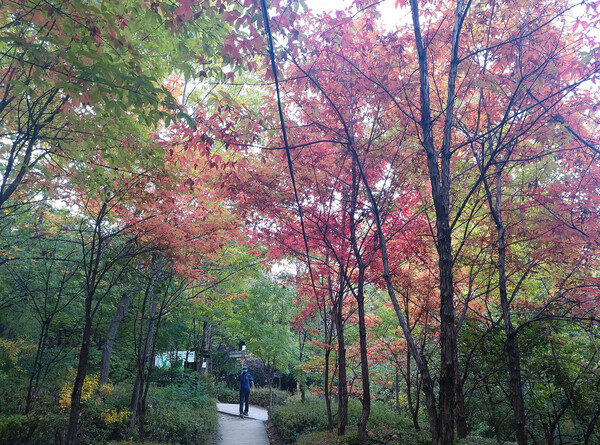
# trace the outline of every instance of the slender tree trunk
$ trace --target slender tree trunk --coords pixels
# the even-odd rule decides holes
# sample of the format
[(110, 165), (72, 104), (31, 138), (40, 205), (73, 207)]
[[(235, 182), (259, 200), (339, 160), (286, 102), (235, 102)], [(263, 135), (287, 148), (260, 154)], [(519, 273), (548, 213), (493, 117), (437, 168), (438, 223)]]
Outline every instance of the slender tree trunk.
[[(212, 334), (212, 325), (205, 321), (203, 323), (203, 331), (201, 348), (201, 352), (202, 356), (200, 357), (201, 369), (204, 374), (208, 374), (210, 357), (209, 356), (210, 347)], [(202, 368), (203, 364), (205, 366)]]
[(600, 417), (600, 409), (597, 409), (595, 414), (592, 418), (587, 427), (584, 434), (584, 445), (590, 445), (592, 436), (593, 432), (594, 434), (595, 425)]
[(130, 428), (134, 429), (136, 416), (139, 422), (139, 435), (141, 440), (144, 441), (144, 422), (145, 418), (144, 414), (145, 408), (142, 395), (145, 389), (145, 383), (147, 378), (146, 369), (148, 360), (151, 359), (151, 353), (154, 330), (155, 316), (157, 308), (157, 297), (156, 293), (152, 292), (151, 310), (148, 316), (148, 325), (145, 338), (142, 356), (138, 360), (138, 370), (131, 404), (132, 412), (130, 420)]
[[(297, 380), (297, 392), (299, 389), (301, 396), (301, 403), (305, 404), (306, 398), (306, 378), (304, 370), (300, 368), (299, 377)], [(307, 337), (307, 331), (303, 330), (302, 332), (298, 332), (299, 338), (299, 349), (300, 353), (299, 357), (299, 361), (302, 365), (304, 362), (304, 348), (306, 343)]]
[(325, 351), (325, 356), (324, 379), (324, 394), (326, 405), (328, 424), (328, 431), (333, 431), (333, 427), (334, 425), (333, 421), (333, 417), (331, 405), (331, 397), (329, 385), (329, 377), (330, 355), (330, 346), (328, 341)]
[(337, 432), (338, 436), (344, 436), (348, 418), (348, 391), (346, 367), (346, 353), (344, 331), (343, 308), (343, 295), (344, 289), (343, 280), (340, 280), (340, 290), (338, 293), (335, 310), (335, 319), (337, 335), (338, 351), (338, 419)]
[(506, 350), (508, 361), (509, 376), (510, 398), (514, 414), (515, 427), (518, 445), (527, 445), (526, 418), (521, 376), (520, 353), (516, 332), (511, 320), (510, 305), (508, 298), (506, 270), (506, 249), (505, 230), (502, 213), (502, 200), (503, 196), (502, 185), (502, 167), (498, 167), (496, 174), (496, 185), (495, 202), (487, 182), (484, 178), (484, 184), (492, 217), (496, 226), (497, 232), (498, 264), (497, 262), (499, 292), (506, 337)]
[(46, 347), (49, 328), (49, 322), (43, 322), (35, 357), (32, 372), (30, 376), (26, 400), (25, 415), (30, 412), (33, 402), (37, 395), (39, 388), (40, 375), (42, 371), (42, 363)]
[(81, 412), (81, 402), (82, 390), (86, 375), (89, 356), (90, 341), (92, 324), (91, 309), (91, 296), (87, 296), (85, 304), (86, 308), (86, 314), (81, 346), (79, 356), (77, 371), (73, 389), (71, 396), (71, 406), (69, 422), (66, 440), (66, 445), (72, 445), (76, 444), (78, 422)]
[(102, 357), (100, 367), (99, 387), (108, 383), (109, 372), (110, 368), (110, 361), (119, 326), (125, 317), (127, 311), (132, 301), (132, 297), (130, 292), (124, 292), (122, 295), (118, 303), (116, 311), (110, 323), (105, 342), (102, 348)]
[(547, 445), (553, 445), (554, 442), (553, 433), (552, 429), (550, 425), (546, 423), (543, 423), (544, 437), (544, 444)]
[(456, 370), (455, 368), (456, 382), (456, 414), (457, 432), (457, 436), (462, 439), (466, 438), (468, 433), (467, 421), (463, 385), (463, 381), (458, 368), (458, 357), (455, 361)]
[[(158, 309), (158, 302), (159, 294), (156, 289), (156, 285), (162, 277), (163, 269), (160, 259), (153, 258), (152, 266), (154, 275), (150, 280), (146, 289), (144, 301), (142, 305), (142, 309), (138, 342), (137, 372), (133, 390), (131, 404), (130, 429), (134, 430), (136, 420), (145, 421), (144, 413), (145, 405), (142, 410), (142, 418), (139, 420), (139, 412), (140, 406), (144, 400), (143, 393), (145, 386), (147, 361), (151, 359), (152, 346), (154, 335), (154, 326)], [(144, 424), (140, 422), (139, 429), (140, 440), (144, 440)], [(147, 319), (146, 328), (144, 326), (144, 319)]]
[[(419, 5), (417, 0), (409, 0), (411, 9), (414, 35), (417, 48), (419, 67), (420, 106), (421, 114), (419, 124), (422, 130), (423, 147), (427, 155), (427, 163), (436, 218), (436, 228), (440, 290), (440, 318), (441, 322), (440, 337), (441, 353), (439, 391), (439, 444), (444, 445), (451, 445), (454, 439), (454, 416), (456, 389), (457, 349), (456, 329), (454, 325), (453, 282), (452, 233), (450, 225), (450, 180), (451, 142), (454, 118), (454, 112), (456, 80), (460, 59), (458, 53), (463, 20), (471, 3), (465, 4), (464, 0), (457, 0), (451, 42), (450, 68), (448, 75), (448, 91), (443, 134), (443, 141), (438, 153), (434, 143), (433, 124), (430, 100), (427, 47), (424, 42), (420, 26)], [(424, 389), (429, 384), (424, 381)]]
[(510, 314), (510, 309), (507, 294), (505, 264), (505, 255), (506, 249), (504, 237), (504, 229), (499, 231), (499, 257), (498, 262), (499, 284), (503, 317), (505, 325), (506, 340), (506, 349), (508, 358), (511, 401), (514, 413), (517, 441), (518, 445), (527, 445), (527, 440), (525, 410), (522, 389), (520, 358), (520, 352), (518, 344), (516, 332), (512, 324)]
[(455, 361), (457, 353), (456, 333), (454, 323), (453, 288), (452, 256), (451, 251), (451, 233), (449, 223), (447, 210), (444, 210), (445, 215), (439, 214), (438, 219), (438, 243), (441, 301), (440, 309), (441, 327), (440, 339), (441, 347), (441, 352), (439, 400), (440, 420), (440, 439), (442, 445), (448, 445), (453, 443), (454, 435), (454, 413), (456, 388), (455, 381), (456, 377), (455, 370), (458, 365)]
[(429, 424), (432, 437), (432, 444), (438, 445), (439, 441), (439, 420), (436, 405), (433, 380), (431, 376), (426, 358), (419, 350), (415, 342), (405, 317), (399, 304), (391, 278), (387, 248), (387, 243), (382, 226), (378, 203), (374, 196), (362, 167), (362, 164), (355, 149), (350, 145), (348, 147), (359, 169), (361, 180), (362, 180), (372, 209), (378, 235), (385, 280), (387, 291), (394, 308), (399, 324), (402, 330), (408, 346), (414, 358), (422, 378), (423, 388), (426, 398), (426, 404), (429, 417)]
[(400, 400), (399, 396), (400, 388), (400, 378), (399, 371), (397, 365), (395, 367), (395, 376), (394, 387), (395, 405), (396, 411), (400, 412)]
[(364, 300), (364, 291), (365, 271), (367, 266), (356, 236), (357, 229), (357, 225), (355, 217), (357, 209), (359, 188), (360, 190), (361, 177), (358, 171), (357, 159), (353, 157), (352, 174), (352, 187), (350, 212), (349, 216), (350, 224), (350, 242), (358, 268), (357, 289), (354, 296), (357, 303), (359, 324), (359, 340), (362, 387), (363, 392), (362, 401), (362, 411), (358, 421), (358, 437), (360, 445), (366, 445), (367, 441), (367, 436), (366, 427), (370, 414), (371, 402), (369, 372), (367, 348), (367, 339)]
[(361, 415), (358, 421), (358, 437), (360, 445), (366, 445), (367, 441), (367, 437), (366, 426), (370, 415), (371, 403), (370, 389), (369, 370), (367, 348), (367, 339), (365, 315), (364, 300), (364, 269), (360, 267), (358, 281), (358, 291), (356, 297), (358, 309), (359, 321), (359, 337), (361, 364), (361, 371), (363, 395), (362, 398), (362, 410)]
[(418, 420), (419, 402), (418, 404), (419, 396), (419, 391), (417, 386), (416, 397), (417, 402), (415, 406), (412, 396), (412, 383), (411, 368), (412, 364), (411, 358), (411, 354), (408, 349), (406, 352), (407, 359), (406, 364), (406, 386), (407, 400), (409, 408), (415, 429), (418, 431), (420, 430), (419, 419)]
[(273, 387), (274, 369), (274, 363), (267, 366), (269, 371), (268, 374), (269, 396), (269, 401), (268, 418), (270, 421), (272, 414), (272, 393)]

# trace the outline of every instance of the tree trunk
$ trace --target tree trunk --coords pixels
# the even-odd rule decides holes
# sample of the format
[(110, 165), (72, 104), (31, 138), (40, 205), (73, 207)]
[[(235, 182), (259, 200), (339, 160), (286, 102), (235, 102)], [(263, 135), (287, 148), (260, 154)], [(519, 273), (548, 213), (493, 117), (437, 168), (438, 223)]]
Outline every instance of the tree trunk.
[(516, 332), (512, 324), (510, 310), (510, 304), (508, 300), (506, 269), (506, 250), (505, 229), (502, 214), (502, 200), (503, 196), (502, 185), (502, 165), (496, 170), (496, 180), (495, 203), (488, 182), (484, 178), (484, 184), (491, 214), (497, 229), (498, 262), (497, 266), (499, 291), (506, 338), (506, 351), (508, 360), (510, 396), (511, 405), (513, 409), (516, 434), (518, 445), (527, 445), (526, 418), (522, 386), (520, 360), (520, 352)]
[(440, 337), (441, 351), (439, 401), (440, 423), (440, 444), (449, 445), (453, 443), (454, 435), (454, 413), (456, 388), (455, 381), (456, 377), (455, 370), (458, 365), (455, 361), (457, 354), (456, 332), (454, 325), (453, 284), (451, 242), (451, 235), (447, 210), (437, 216), (439, 266), (441, 303), (440, 307), (441, 329)]
[(132, 297), (130, 292), (124, 292), (122, 295), (118, 303), (116, 311), (110, 323), (105, 342), (102, 348), (102, 356), (100, 370), (99, 387), (108, 383), (109, 372), (110, 368), (110, 361), (113, 349), (119, 326), (125, 317), (127, 311), (132, 301)]
[[(146, 363), (151, 358), (151, 354), (154, 331), (154, 327), (157, 310), (159, 294), (156, 290), (156, 283), (161, 279), (163, 271), (160, 263), (160, 259), (153, 258), (152, 267), (155, 268), (154, 275), (149, 281), (144, 294), (145, 296), (142, 308), (138, 341), (137, 373), (132, 394), (130, 423), (129, 425), (132, 430), (135, 428), (136, 418), (144, 422), (145, 418), (143, 411), (141, 420), (138, 417), (138, 411), (143, 400), (142, 393), (145, 387), (146, 373)], [(144, 425), (140, 423), (140, 438), (143, 442)], [(144, 319), (147, 319), (147, 328), (144, 327)], [(148, 306), (148, 311), (145, 310)]]
[(364, 302), (364, 268), (359, 268), (358, 285), (358, 291), (356, 297), (358, 307), (359, 323), (359, 340), (360, 348), (361, 370), (363, 392), (362, 401), (362, 410), (361, 415), (358, 421), (358, 434), (359, 444), (366, 445), (367, 441), (367, 437), (366, 426), (370, 415), (371, 403), (368, 359), (367, 350), (367, 339)]
[(462, 439), (466, 438), (468, 433), (465, 402), (464, 398), (463, 385), (463, 381), (458, 368), (458, 358), (455, 361), (456, 370), (455, 368), (456, 382), (456, 414), (457, 432), (457, 436)]
[(36, 355), (34, 360), (32, 372), (30, 376), (26, 400), (25, 415), (30, 412), (33, 402), (37, 395), (39, 388), (40, 375), (42, 371), (42, 364), (48, 338), (49, 326), (50, 321), (42, 322), (42, 327), (36, 351)]
[(394, 289), (389, 268), (389, 261), (387, 251), (387, 243), (382, 226), (378, 203), (374, 196), (362, 167), (362, 164), (355, 149), (350, 144), (349, 149), (359, 169), (361, 180), (362, 180), (372, 209), (381, 251), (381, 255), (384, 273), (384, 278), (389, 296), (394, 308), (399, 324), (422, 377), (423, 388), (426, 398), (427, 412), (428, 410), (430, 431), (432, 436), (432, 444), (438, 445), (439, 441), (439, 420), (436, 407), (434, 387), (426, 358), (418, 349), (406, 320), (403, 314)]
[(510, 314), (510, 309), (507, 295), (505, 265), (505, 251), (504, 230), (499, 231), (499, 258), (498, 265), (501, 302), (505, 326), (506, 340), (506, 349), (508, 358), (511, 402), (513, 408), (518, 445), (527, 445), (527, 440), (525, 410), (522, 388), (520, 361), (520, 352), (518, 344), (516, 332), (512, 324)]
[(338, 351), (338, 417), (337, 432), (338, 436), (344, 436), (348, 418), (348, 390), (346, 368), (346, 353), (344, 331), (343, 308), (343, 280), (340, 280), (340, 291), (337, 298), (335, 310), (335, 319), (337, 335)]
[(324, 394), (326, 405), (328, 424), (328, 431), (333, 431), (333, 417), (331, 405), (331, 398), (329, 386), (329, 373), (330, 357), (330, 353), (329, 342), (327, 345), (325, 352), (324, 382)]
[(417, 386), (416, 399), (416, 405), (413, 403), (411, 385), (412, 387), (411, 364), (411, 354), (408, 349), (406, 352), (407, 365), (406, 366), (406, 380), (407, 390), (406, 388), (408, 406), (413, 421), (413, 425), (418, 432), (420, 428), (418, 416), (419, 406), (419, 391)]
[(269, 396), (268, 414), (268, 418), (270, 421), (272, 414), (272, 392), (273, 388), (274, 368), (274, 363), (267, 366), (269, 371), (268, 374)]
[(594, 433), (595, 425), (600, 417), (600, 408), (596, 410), (595, 414), (592, 418), (587, 427), (584, 434), (584, 445), (590, 445), (591, 438), (593, 433)]
[[(432, 114), (430, 100), (427, 47), (421, 32), (418, 0), (410, 0), (413, 28), (418, 56), (419, 68), (420, 107), (421, 114), (419, 124), (422, 131), (422, 144), (427, 156), (427, 164), (436, 219), (436, 245), (438, 253), (438, 262), (440, 286), (440, 318), (441, 322), (440, 335), (441, 355), (439, 389), (439, 445), (452, 445), (454, 438), (454, 416), (456, 389), (457, 349), (456, 331), (454, 325), (453, 283), (452, 233), (450, 225), (450, 179), (451, 143), (454, 118), (454, 110), (456, 81), (460, 59), (458, 55), (459, 43), (464, 17), (470, 5), (462, 0), (457, 0), (451, 41), (450, 66), (448, 77), (448, 90), (443, 133), (443, 140), (439, 150), (435, 147)], [(429, 382), (424, 381), (424, 389), (429, 386)]]
[(357, 210), (358, 196), (361, 180), (361, 176), (358, 171), (360, 161), (357, 156), (353, 156), (352, 175), (352, 181), (351, 206), (349, 214), (350, 226), (350, 242), (358, 268), (357, 289), (354, 296), (357, 303), (359, 319), (359, 338), (361, 373), (362, 387), (363, 391), (362, 402), (362, 411), (357, 424), (358, 430), (358, 437), (360, 445), (366, 445), (367, 439), (366, 425), (370, 414), (371, 403), (369, 373), (367, 346), (367, 339), (365, 315), (364, 302), (364, 292), (365, 272), (367, 265), (365, 261), (356, 235), (357, 231), (357, 226), (355, 215)]
[(81, 412), (81, 402), (82, 390), (86, 375), (89, 356), (90, 341), (92, 324), (91, 309), (91, 296), (87, 296), (85, 304), (86, 308), (86, 314), (81, 346), (80, 351), (76, 376), (73, 389), (71, 396), (71, 406), (69, 422), (66, 440), (66, 445), (72, 445), (76, 444), (78, 422)]
[(396, 411), (400, 412), (400, 401), (399, 397), (400, 387), (400, 378), (399, 371), (397, 366), (396, 364), (395, 371), (394, 391), (395, 403)]

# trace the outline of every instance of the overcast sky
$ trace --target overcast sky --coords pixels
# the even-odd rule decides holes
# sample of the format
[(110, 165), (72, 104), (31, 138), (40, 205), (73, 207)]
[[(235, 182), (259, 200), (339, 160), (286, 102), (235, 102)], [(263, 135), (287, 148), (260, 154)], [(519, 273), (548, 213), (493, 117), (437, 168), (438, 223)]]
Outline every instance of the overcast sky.
[[(405, 21), (409, 19), (408, 12), (408, 8), (401, 12), (394, 7), (395, 0), (384, 0), (376, 6), (381, 14), (383, 23), (391, 27), (392, 27), (397, 23), (401, 21)], [(306, 0), (307, 6), (316, 12), (327, 11), (333, 11), (346, 8), (351, 4), (351, 0)], [(376, 0), (373, 1), (374, 4)]]

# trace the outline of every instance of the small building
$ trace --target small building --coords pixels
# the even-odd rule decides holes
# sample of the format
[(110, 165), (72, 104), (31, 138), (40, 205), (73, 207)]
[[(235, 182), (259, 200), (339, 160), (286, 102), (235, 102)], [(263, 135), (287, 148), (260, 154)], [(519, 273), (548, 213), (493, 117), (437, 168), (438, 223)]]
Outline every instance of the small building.
[(182, 369), (194, 366), (195, 360), (195, 351), (173, 351), (157, 354), (154, 359), (154, 366), (158, 368), (169, 368)]

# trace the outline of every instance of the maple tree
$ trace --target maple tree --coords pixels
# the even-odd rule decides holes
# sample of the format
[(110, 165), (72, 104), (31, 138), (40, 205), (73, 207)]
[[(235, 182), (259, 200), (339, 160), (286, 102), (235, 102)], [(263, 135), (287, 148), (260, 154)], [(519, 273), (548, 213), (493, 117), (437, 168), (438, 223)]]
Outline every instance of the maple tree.
[[(576, 39), (561, 39), (569, 24), (568, 13), (572, 6), (566, 3), (550, 3), (529, 14), (524, 28), (518, 2), (491, 8), (459, 2), (455, 6), (432, 2), (422, 9), (415, 0), (408, 5), (412, 14), (412, 26), (377, 42), (374, 38), (358, 37), (345, 29), (373, 30), (373, 24), (339, 16), (329, 22), (324, 15), (313, 33), (324, 39), (324, 44), (310, 42), (318, 49), (306, 50), (308, 38), (301, 45), (289, 44), (287, 55), (292, 58), (292, 67), (285, 85), (303, 84), (298, 95), (312, 87), (317, 93), (306, 95), (306, 103), (287, 101), (296, 112), (287, 118), (292, 122), (302, 121), (296, 135), (291, 130), (289, 146), (298, 150), (324, 138), (345, 145), (361, 167), (363, 162), (356, 148), (354, 127), (361, 119), (353, 120), (352, 107), (331, 88), (336, 81), (342, 84), (354, 100), (351, 82), (342, 69), (333, 67), (333, 58), (345, 63), (356, 78), (370, 84), (364, 89), (373, 89), (367, 110), (372, 110), (377, 93), (388, 97), (390, 108), (395, 108), (397, 127), (404, 123), (407, 133), (426, 153), (425, 173), (429, 175), (431, 199), (434, 209), (432, 234), (438, 254), (440, 287), (441, 359), (439, 419), (430, 399), (430, 421), (434, 442), (451, 443), (454, 435), (454, 406), (458, 402), (458, 433), (462, 438), (466, 433), (455, 324), (455, 252), (459, 252), (463, 242), (454, 248), (454, 232), (470, 215), (464, 213), (480, 189), (488, 184), (487, 177), (498, 163), (509, 162), (507, 152), (526, 140), (540, 137), (547, 143), (546, 129), (569, 135), (576, 148), (594, 151), (587, 126), (575, 128), (576, 122), (564, 123), (564, 116), (551, 113), (568, 100), (569, 94), (596, 77), (598, 68), (588, 45), (594, 38), (585, 32)], [(501, 298), (509, 347), (511, 383), (518, 443), (526, 443), (522, 403), (518, 392), (518, 347), (508, 314), (506, 292), (501, 284)], [(320, 73), (317, 62), (325, 54), (335, 81)], [(332, 133), (319, 139), (310, 133), (311, 125)], [(500, 281), (504, 283), (502, 237), (500, 233)], [(482, 146), (486, 157), (484, 162), (475, 149), (470, 156), (468, 149), (472, 145)], [(378, 223), (382, 253), (387, 264), (384, 232)], [(373, 194), (369, 204), (376, 220), (379, 206)], [(360, 172), (367, 191), (377, 182)], [(309, 118), (318, 105), (321, 110), (318, 123)], [(338, 128), (327, 124), (326, 115), (338, 121)], [(468, 175), (473, 165), (481, 167), (478, 175)], [(528, 152), (529, 156), (541, 156), (552, 153), (551, 149), (541, 153)], [(413, 77), (414, 72), (419, 73), (418, 82), (402, 82)], [(385, 54), (377, 61), (371, 56), (378, 50)], [(467, 193), (462, 196), (456, 192), (459, 183)], [(390, 295), (394, 301), (393, 283), (388, 281)], [(428, 375), (425, 363), (421, 360), (421, 373)], [(421, 20), (426, 20), (430, 29), (422, 30)], [(498, 228), (498, 212), (491, 208)], [(298, 206), (306, 205), (301, 192)], [(588, 6), (591, 22), (597, 19)], [(433, 395), (433, 387), (428, 383), (428, 394)], [(302, 157), (297, 157), (295, 165), (302, 164)], [(406, 324), (397, 310), (402, 326)], [(421, 98), (412, 102), (412, 94)], [(451, 24), (444, 17), (454, 17)], [(419, 57), (410, 59), (409, 52)], [(543, 40), (545, 46), (535, 45)]]
[[(197, 351), (210, 349), (214, 329), (234, 342), (243, 330), (249, 347), (267, 363), (270, 383), (276, 366), (286, 369), (299, 357), (297, 379), (313, 383), (324, 395), (329, 430), (345, 435), (350, 398), (360, 398), (362, 407), (356, 432), (361, 445), (370, 441), (367, 424), (377, 398), (407, 408), (418, 431), (424, 407), (430, 427), (419, 434), (441, 445), (475, 432), (499, 440), (593, 443), (597, 436), (597, 349), (599, 221), (598, 96), (597, 4), (565, 1), (396, 1), (406, 20), (393, 29), (381, 26), (373, 4), (360, 0), (333, 14), (297, 11), (295, 3), (196, 1), (85, 4), (75, 0), (56, 3), (12, 2), (0, 12), (0, 70), (1, 215), (0, 284), (8, 291), (0, 310), (33, 314), (32, 336), (38, 343), (27, 373), (25, 412), (35, 412), (54, 363), (70, 360), (70, 348), (77, 349), (75, 383), (64, 387), (71, 391), (68, 443), (74, 443), (94, 362), (90, 342), (101, 337), (100, 382), (109, 382), (111, 355), (124, 324), (135, 336), (128, 344), (134, 360), (129, 426), (150, 440), (146, 422), (155, 355), (173, 310), (189, 325), (184, 297), (194, 302), (192, 343)], [(260, 281), (254, 268), (234, 285), (224, 285), (233, 263), (291, 264), (295, 277), (284, 282)], [(68, 316), (81, 322), (65, 335), (68, 345), (53, 346), (61, 319)], [(57, 197), (72, 208), (63, 212), (35, 201)], [(290, 322), (300, 339), (298, 352), (288, 326)], [(228, 257), (229, 248), (239, 253), (245, 260)], [(34, 276), (43, 276), (47, 286), (41, 289)], [(110, 311), (110, 323), (98, 314)]]

